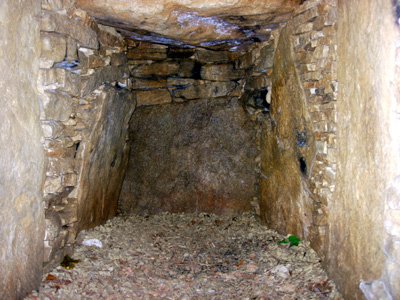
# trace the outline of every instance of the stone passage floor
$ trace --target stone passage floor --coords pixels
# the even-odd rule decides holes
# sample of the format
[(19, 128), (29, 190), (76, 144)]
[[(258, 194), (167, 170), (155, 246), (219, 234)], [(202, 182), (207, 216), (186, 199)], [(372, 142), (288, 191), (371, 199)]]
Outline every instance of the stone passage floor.
[[(286, 244), (276, 245), (284, 237), (260, 224), (251, 213), (233, 216), (217, 216), (210, 214), (165, 214), (160, 215), (134, 216), (118, 217), (92, 230), (80, 233), (73, 258), (82, 260), (72, 269), (65, 269), (60, 266), (44, 276), (39, 293), (35, 291), (25, 298), (28, 299), (164, 299), (342, 299), (320, 265), (318, 256), (306, 243), (300, 242), (299, 246), (288, 248)], [(102, 243), (102, 247), (84, 245), (87, 239), (97, 239)]]

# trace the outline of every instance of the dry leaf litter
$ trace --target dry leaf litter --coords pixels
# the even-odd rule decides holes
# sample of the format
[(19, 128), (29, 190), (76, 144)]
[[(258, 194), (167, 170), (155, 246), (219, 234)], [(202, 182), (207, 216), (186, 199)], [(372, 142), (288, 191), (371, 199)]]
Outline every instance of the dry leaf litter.
[[(319, 258), (306, 242), (300, 242), (299, 246), (288, 248), (287, 244), (276, 245), (284, 237), (260, 224), (251, 212), (233, 216), (218, 216), (211, 214), (173, 214), (166, 213), (158, 215), (132, 216), (121, 216), (110, 220), (104, 225), (79, 234), (73, 258), (81, 260), (73, 269), (65, 269), (60, 266), (45, 275), (39, 292), (34, 291), (24, 299), (43, 299), (47, 300), (62, 299), (249, 299), (342, 299), (335, 287), (321, 267)], [(84, 246), (82, 242), (91, 239), (98, 239), (103, 245)]]

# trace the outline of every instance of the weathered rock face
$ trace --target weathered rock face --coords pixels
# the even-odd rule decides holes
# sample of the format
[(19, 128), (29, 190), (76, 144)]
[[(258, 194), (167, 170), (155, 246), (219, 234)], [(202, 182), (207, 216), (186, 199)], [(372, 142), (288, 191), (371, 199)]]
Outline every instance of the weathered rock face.
[[(109, 138), (113, 139), (114, 145), (110, 148), (115, 152), (115, 147), (121, 146), (120, 152), (124, 152), (124, 143), (119, 143), (118, 137), (123, 133), (118, 132), (114, 137), (105, 138), (101, 141), (93, 141), (94, 137), (104, 137), (103, 128), (96, 122), (105, 123), (104, 117), (112, 123), (116, 121), (119, 129), (126, 118), (125, 113), (129, 113), (131, 108), (124, 111), (120, 120), (109, 119), (117, 116), (103, 112), (106, 105), (108, 109), (114, 109), (112, 105), (119, 103), (114, 97), (131, 98), (125, 95), (130, 86), (129, 71), (124, 50), (126, 46), (122, 37), (112, 28), (96, 24), (84, 11), (74, 8), (74, 0), (62, 1), (42, 1), (41, 41), (42, 45), (38, 83), (40, 110), (40, 118), (45, 139), (44, 148), (47, 157), (46, 176), (43, 190), (46, 224), (43, 259), (45, 272), (60, 263), (66, 254), (72, 254), (76, 235), (80, 229), (99, 224), (115, 213), (115, 204), (112, 197), (116, 198), (123, 178), (124, 168), (120, 168), (120, 173), (115, 176), (115, 169), (109, 170), (106, 166), (98, 167), (98, 161), (84, 151), (86, 143), (97, 143), (96, 148), (104, 150), (104, 156), (112, 155), (103, 149), (110, 143)], [(99, 191), (88, 173), (99, 168), (104, 172), (110, 172), (114, 175), (108, 182), (100, 175), (104, 189)], [(109, 196), (111, 211), (98, 212), (98, 207), (91, 202), (96, 197)], [(118, 152), (122, 161), (117, 160), (113, 163), (121, 166), (124, 162), (122, 154)], [(81, 218), (81, 214), (86, 214), (94, 219)], [(105, 84), (115, 86), (104, 91)], [(125, 92), (113, 92), (114, 89), (121, 90), (124, 86)], [(91, 131), (95, 129), (100, 131), (96, 133)], [(103, 98), (110, 97), (109, 102)]]
[(128, 162), (129, 148), (127, 143), (128, 131), (128, 124), (134, 109), (135, 105), (134, 99), (132, 93), (122, 90), (119, 91), (112, 88), (106, 88), (103, 92), (93, 100), (97, 109), (91, 110), (91, 115), (93, 127), (83, 132), (83, 139), (79, 146), (80, 150), (77, 155), (82, 158), (83, 163), (80, 174), (78, 176), (77, 194), (78, 204), (78, 223), (79, 229), (85, 229), (93, 227), (104, 222), (116, 214), (119, 196), (125, 172), (124, 171)]
[(229, 48), (245, 46), (247, 41), (252, 43), (254, 39), (265, 40), (269, 38), (271, 29), (276, 28), (277, 24), (288, 20), (293, 9), (300, 4), (301, 0), (270, 0), (256, 1), (242, 0), (238, 1), (226, 0), (222, 1), (208, 0), (183, 1), (173, 0), (152, 1), (142, 0), (131, 1), (121, 0), (78, 0), (77, 5), (101, 22), (125, 29), (125, 34), (136, 39), (173, 44), (186, 44), (210, 47), (217, 45)]
[[(392, 3), (384, 1), (354, 1), (350, 3), (346, 1), (339, 1), (338, 52), (339, 56), (338, 73), (339, 84), (338, 113), (338, 165), (337, 190), (331, 211), (331, 228), (329, 246), (332, 250), (329, 262), (329, 271), (349, 299), (365, 299), (358, 287), (361, 281), (368, 281), (362, 286), (368, 299), (388, 299), (384, 289), (391, 293), (392, 299), (400, 299), (399, 249), (395, 241), (400, 239), (400, 223), (399, 212), (400, 206), (387, 203), (385, 211), (385, 201), (392, 199), (396, 203), (400, 203), (399, 193), (391, 193), (399, 188), (399, 182), (394, 180), (399, 173), (399, 128), (398, 57), (395, 47), (399, 39), (397, 20), (393, 15)], [(360, 31), (359, 28), (366, 28), (366, 32)], [(397, 87), (393, 87), (393, 82), (397, 82)]]
[(0, 183), (0, 202), (1, 206), (0, 217), (0, 262), (2, 269), (0, 276), (0, 299), (22, 299), (26, 293), (38, 288), (42, 275), (43, 242), (44, 234), (44, 214), (41, 191), (44, 172), (44, 160), (41, 128), (39, 120), (39, 108), (35, 86), (39, 66), (40, 44), (40, 21), (37, 17), (40, 13), (40, 0), (15, 1), (5, 0), (0, 6), (0, 14), (2, 21), (0, 25), (0, 87), (2, 94), (0, 101), (1, 109), (0, 116)]
[(288, 28), (284, 28), (281, 32), (274, 59), (274, 69), (272, 74), (271, 117), (271, 124), (264, 122), (262, 144), (262, 172), (260, 188), (261, 197), (260, 206), (262, 219), (269, 226), (282, 232), (286, 232), (302, 236), (307, 236), (312, 220), (312, 202), (305, 187), (307, 179), (310, 173), (312, 163), (315, 156), (315, 144), (310, 117), (306, 108), (306, 99), (300, 79), (296, 69), (292, 45)]
[(256, 153), (254, 124), (248, 118), (237, 99), (218, 98), (220, 99), (190, 101), (185, 103), (140, 107), (136, 110), (131, 121), (130, 136), (132, 145), (129, 165), (121, 194), (121, 207), (124, 211), (137, 213), (170, 211), (171, 212), (198, 212), (202, 211), (218, 213), (246, 211), (250, 208), (250, 201), (254, 195), (255, 174), (254, 169), (254, 160)]

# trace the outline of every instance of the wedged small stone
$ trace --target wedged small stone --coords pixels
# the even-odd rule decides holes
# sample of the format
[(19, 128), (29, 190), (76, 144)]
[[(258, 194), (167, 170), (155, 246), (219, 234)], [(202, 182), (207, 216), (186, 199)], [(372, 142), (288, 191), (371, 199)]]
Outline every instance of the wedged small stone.
[(154, 89), (156, 90), (142, 91), (138, 91), (134, 92), (135, 97), (136, 97), (137, 102), (137, 106), (162, 104), (171, 102), (171, 97), (170, 92), (166, 89)]
[(122, 53), (116, 53), (111, 56), (111, 62), (110, 60), (111, 65), (115, 66), (119, 66), (123, 65), (127, 63), (127, 58), (125, 54), (121, 52)]
[(46, 194), (52, 194), (61, 192), (63, 189), (63, 187), (61, 183), (61, 177), (46, 177), (46, 179), (43, 188), (43, 193)]
[(39, 71), (38, 82), (43, 85), (45, 89), (57, 89), (65, 92), (73, 96), (78, 96), (81, 88), (81, 77), (63, 68), (52, 68), (50, 69), (42, 69)]
[(111, 65), (96, 69), (94, 74), (87, 76), (82, 76), (82, 87), (80, 96), (83, 97), (87, 95), (103, 84), (121, 80), (127, 76), (128, 72), (125, 68), (113, 66), (109, 66)]
[(245, 54), (240, 56), (236, 62), (236, 67), (239, 69), (247, 69), (253, 66), (254, 64), (254, 59), (253, 54), (252, 52), (248, 52)]
[(56, 33), (43, 32), (42, 31), (40, 35), (41, 39), (41, 58), (43, 58), (57, 62), (63, 61), (66, 55), (66, 49), (67, 43), (66, 38), (61, 35)]
[(238, 70), (234, 69), (234, 65), (232, 63), (230, 64), (209, 64), (202, 66), (201, 71), (201, 78), (205, 80), (218, 81), (226, 81), (244, 78), (245, 74), (245, 70)]
[(78, 54), (81, 67), (86, 69), (91, 68), (97, 68), (102, 67), (107, 65), (107, 59), (104, 55), (100, 55), (99, 51), (85, 48), (79, 48)]
[(260, 52), (261, 60), (256, 66), (254, 70), (256, 72), (265, 72), (273, 67), (274, 51), (273, 47), (272, 46), (269, 46), (262, 48)]
[(195, 72), (195, 62), (191, 60), (180, 60), (179, 63), (179, 70), (177, 75), (180, 77), (187, 78), (193, 77)]
[(72, 100), (71, 99), (72, 97), (67, 93), (57, 90), (48, 90), (40, 95), (41, 113), (41, 120), (67, 121), (73, 110)]
[(197, 49), (195, 55), (195, 59), (200, 62), (203, 63), (211, 63), (232, 62), (237, 58), (238, 54), (233, 52), (225, 51), (216, 51), (201, 49)]
[[(60, 176), (64, 174), (73, 174), (75, 171), (75, 162), (73, 157), (49, 157), (48, 160), (48, 166), (46, 170), (46, 176), (51, 177)], [(72, 185), (67, 185), (70, 186)]]
[(61, 224), (61, 220), (58, 214), (55, 210), (49, 209), (46, 211), (45, 218), (45, 222), (46, 226), (45, 231), (45, 235), (44, 240), (46, 241), (50, 241), (55, 239), (59, 234), (62, 226)]
[(48, 32), (56, 32), (66, 34), (75, 39), (83, 46), (88, 48), (97, 49), (98, 47), (98, 41), (96, 32), (89, 27), (79, 22), (68, 17), (54, 12), (42, 10), (42, 15), (41, 30)]
[(77, 201), (72, 201), (70, 198), (68, 202), (64, 207), (59, 210), (58, 210), (56, 206), (56, 209), (59, 215), (61, 221), (61, 225), (63, 226), (77, 222), (78, 218), (78, 206)]
[(106, 47), (109, 49), (120, 52), (124, 50), (125, 46), (124, 38), (115, 30), (115, 28), (95, 23), (97, 22), (92, 22), (91, 24), (91, 28), (96, 32), (98, 39), (99, 42), (102, 47)]
[(59, 137), (62, 136), (64, 129), (64, 127), (59, 123), (55, 121), (46, 121), (42, 123), (43, 136), (46, 138), (49, 138), (54, 139)]
[(78, 49), (76, 40), (68, 36), (67, 39), (67, 51), (66, 55), (65, 60), (70, 61), (74, 61), (78, 60), (78, 53), (77, 49)]
[(69, 173), (62, 176), (62, 182), (63, 186), (75, 186), (77, 182), (77, 175), (73, 173)]

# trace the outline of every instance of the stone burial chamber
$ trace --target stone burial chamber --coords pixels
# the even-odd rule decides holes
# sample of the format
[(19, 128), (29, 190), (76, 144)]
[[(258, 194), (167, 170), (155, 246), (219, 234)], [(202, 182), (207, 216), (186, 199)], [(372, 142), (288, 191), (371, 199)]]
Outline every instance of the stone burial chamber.
[(31, 291), (39, 288), (43, 273), (55, 268), (67, 254), (72, 256), (78, 233), (102, 224), (119, 214), (131, 215), (185, 212), (227, 214), (253, 212), (262, 224), (283, 234), (292, 234), (309, 243), (318, 254), (325, 269), (346, 299), (400, 299), (400, 147), (399, 42), (398, 1), (365, 0), (201, 0), (133, 0), (3, 0), (0, 9), (0, 85), (1, 89), (0, 148), (0, 227), (1, 253), (0, 299), (22, 299)]

